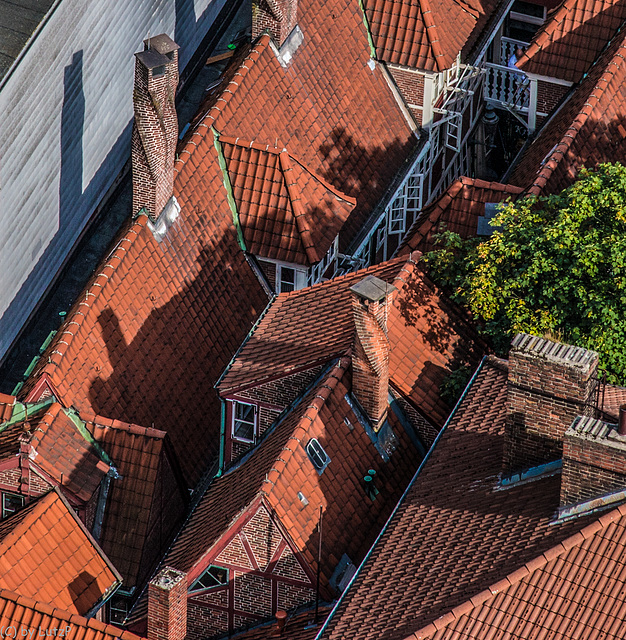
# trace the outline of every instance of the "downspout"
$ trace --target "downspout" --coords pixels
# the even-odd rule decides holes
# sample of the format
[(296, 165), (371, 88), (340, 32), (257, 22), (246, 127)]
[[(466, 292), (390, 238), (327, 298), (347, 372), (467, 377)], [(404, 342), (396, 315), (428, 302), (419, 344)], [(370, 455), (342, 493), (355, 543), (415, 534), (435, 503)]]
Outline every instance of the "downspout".
[(225, 423), (226, 411), (225, 400), (220, 396), (221, 411), (220, 434), (219, 462), (218, 469), (217, 474), (216, 472), (215, 477), (220, 477), (223, 473), (224, 469), (225, 453)]
[(111, 467), (103, 479), (100, 494), (98, 497), (94, 519), (92, 534), (97, 543), (98, 541), (99, 543), (101, 534), (106, 504), (110, 487), (111, 480), (120, 478), (121, 477), (115, 468)]

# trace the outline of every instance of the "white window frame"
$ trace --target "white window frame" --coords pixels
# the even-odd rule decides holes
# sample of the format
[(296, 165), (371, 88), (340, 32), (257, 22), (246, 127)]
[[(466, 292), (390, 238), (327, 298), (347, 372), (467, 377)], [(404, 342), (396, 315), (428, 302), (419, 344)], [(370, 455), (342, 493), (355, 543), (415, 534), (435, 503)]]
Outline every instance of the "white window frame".
[(307, 286), (307, 270), (303, 266), (286, 263), (275, 262), (276, 268), (275, 284), (274, 287), (277, 294), (282, 292), (282, 269), (292, 269), (295, 273), (294, 290), (299, 290)]
[[(256, 441), (258, 429), (258, 408), (257, 404), (242, 402), (234, 399), (231, 403), (232, 412), (231, 425), (231, 438), (238, 442), (250, 443), (254, 444)], [(240, 422), (253, 425), (253, 432), (252, 439), (249, 439), (236, 435), (235, 430), (235, 424), (237, 420)], [(238, 405), (248, 406), (253, 408), (254, 415), (252, 423), (241, 419), (237, 419), (236, 414)]]

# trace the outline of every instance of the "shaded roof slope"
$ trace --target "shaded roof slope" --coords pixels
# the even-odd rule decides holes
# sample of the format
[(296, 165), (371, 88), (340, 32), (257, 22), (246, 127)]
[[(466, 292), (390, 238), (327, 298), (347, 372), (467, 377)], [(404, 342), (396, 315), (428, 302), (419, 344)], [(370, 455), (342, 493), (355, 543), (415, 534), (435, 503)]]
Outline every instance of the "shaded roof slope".
[(54, 4), (54, 0), (0, 0), (0, 80), (2, 80), (17, 59), (28, 42), (34, 35), (47, 14)]
[(556, 113), (544, 126), (512, 172), (509, 182), (528, 189), (529, 194), (544, 195), (558, 192), (570, 185), (583, 165), (592, 168), (598, 163), (621, 160), (626, 153), (626, 37), (621, 33), (614, 40), (578, 87)]
[[(166, 542), (185, 511), (187, 499), (183, 482), (163, 459), (167, 436), (165, 432), (97, 417), (90, 424), (93, 436), (110, 455), (121, 477), (113, 479), (110, 486), (100, 540), (100, 544), (123, 577), (126, 589), (143, 584), (157, 560), (156, 555)], [(161, 519), (169, 523), (169, 529), (163, 530)]]
[(442, 71), (451, 67), (459, 53), (468, 51), (478, 38), (487, 20), (501, 2), (496, 0), (364, 0), (365, 11), (378, 58), (387, 62), (430, 71)]
[(284, 149), (220, 135), (219, 142), (222, 148), (247, 250), (256, 255), (299, 264), (314, 264), (323, 258), (357, 202), (335, 189), (320, 177), (310, 171)]
[(57, 638), (61, 635), (58, 631), (63, 630), (63, 637), (69, 640), (144, 640), (139, 636), (111, 625), (103, 623), (93, 618), (88, 619), (61, 609), (18, 594), (9, 590), (0, 588), (0, 614), (4, 628), (14, 628), (17, 637), (36, 637), (40, 630), (48, 630), (57, 629)]
[(449, 409), (439, 396), (439, 385), (449, 369), (469, 361), (476, 364), (484, 349), (484, 345), (453, 303), (447, 300), (410, 257), (403, 256), (361, 271), (354, 272), (327, 282), (302, 290), (278, 295), (229, 367), (219, 385), (221, 393), (260, 384), (267, 380), (310, 367), (347, 353), (352, 345), (354, 326), (349, 288), (368, 275), (374, 275), (398, 288), (387, 323), (390, 346), (390, 381), (404, 396), (410, 398), (435, 424), (442, 425)]
[(515, 571), (555, 546), (589, 523), (589, 517), (555, 523), (554, 515), (559, 505), (559, 476), (553, 476), (496, 492), (502, 460), (507, 398), (507, 364), (489, 357), (480, 368), (466, 395), (401, 502), (391, 520), (335, 612), (321, 637), (337, 639), (400, 640), (411, 635)]
[(513, 199), (524, 190), (520, 187), (465, 177), (461, 177), (452, 183), (440, 198), (423, 210), (407, 234), (398, 251), (401, 255), (417, 249), (424, 254), (438, 248), (433, 237), (444, 229), (457, 233), (464, 239), (477, 236), (478, 218), (485, 215), (485, 203), (501, 203), (509, 198)]
[[(381, 528), (415, 468), (417, 452), (394, 414), (390, 412), (390, 423), (398, 438), (398, 450), (383, 467), (381, 458), (364, 429), (358, 426), (351, 430), (343, 419), (347, 417), (352, 425), (361, 424), (344, 397), (351, 387), (348, 358), (343, 358), (333, 364), (307, 394), (243, 462), (212, 483), (163, 563), (188, 572), (254, 500), (261, 496), (267, 501), (285, 527), (289, 536), (311, 565), (315, 566), (317, 551), (316, 531), (318, 508), (323, 505), (326, 521), (335, 524), (325, 529), (323, 575), (327, 580), (344, 551), (355, 561), (363, 557), (376, 532)], [(312, 436), (322, 444), (331, 461), (323, 474), (319, 476), (303, 447)], [(379, 498), (373, 502), (365, 499), (361, 478), (369, 468), (377, 469), (386, 481), (381, 485)], [(298, 497), (298, 491), (302, 491), (310, 502), (304, 507)]]
[(535, 36), (518, 64), (524, 71), (576, 83), (580, 81), (608, 43), (615, 35), (626, 19), (626, 2), (622, 0), (565, 0), (553, 11), (544, 25)]
[(0, 587), (51, 605), (71, 613), (85, 615), (115, 586), (122, 580), (118, 573), (77, 517), (70, 506), (57, 491), (52, 491), (2, 522), (0, 529)]

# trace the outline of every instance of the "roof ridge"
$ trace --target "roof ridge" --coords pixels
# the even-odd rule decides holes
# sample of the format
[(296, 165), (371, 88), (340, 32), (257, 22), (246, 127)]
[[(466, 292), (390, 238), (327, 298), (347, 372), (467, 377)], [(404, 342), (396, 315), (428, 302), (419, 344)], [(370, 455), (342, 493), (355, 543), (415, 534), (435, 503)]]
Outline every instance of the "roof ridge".
[[(37, 445), (41, 444), (44, 435), (47, 433), (55, 419), (59, 416), (63, 407), (59, 402), (55, 401), (46, 407), (45, 411), (42, 417), (38, 422), (36, 428), (33, 429), (30, 442), (31, 446), (36, 449)], [(46, 425), (45, 430), (41, 428), (42, 423)]]
[(112, 429), (118, 431), (125, 431), (137, 435), (141, 435), (159, 439), (163, 439), (167, 434), (166, 432), (152, 427), (146, 427), (133, 423), (129, 423), (114, 419), (110, 419), (96, 414), (93, 419), (89, 420), (94, 424), (102, 428)]
[(309, 168), (306, 164), (297, 157), (287, 151), (289, 156), (289, 157), (299, 165), (328, 190), (332, 192), (337, 197), (351, 204), (356, 205), (357, 199), (347, 194), (335, 187), (329, 182), (314, 170)]
[(337, 362), (325, 375), (315, 387), (315, 395), (309, 403), (284, 447), (282, 451), (289, 451), (289, 455), (281, 456), (276, 462), (266, 476), (261, 485), (259, 492), (269, 496), (272, 492), (277, 480), (287, 465), (288, 460), (296, 449), (306, 431), (300, 426), (301, 422), (306, 419), (312, 423), (349, 367), (351, 361), (349, 357), (343, 356)]
[[(439, 71), (444, 71), (444, 65), (439, 63), (444, 55), (438, 35), (438, 30), (433, 18), (430, 0), (421, 0), (420, 8), (424, 22), (426, 35), (430, 44), (435, 62)], [(430, 31), (432, 30), (432, 38)]]
[(264, 145), (264, 144), (256, 141), (243, 138), (220, 134), (220, 140), (222, 144), (228, 144), (248, 149), (253, 149), (273, 154), (274, 155), (278, 155), (286, 149), (275, 146), (271, 146), (269, 143)]
[[(568, 128), (546, 157), (540, 171), (536, 176), (532, 184), (528, 189), (528, 195), (541, 195), (548, 181), (576, 138), (579, 131), (584, 125), (605, 92), (612, 78), (613, 72), (608, 68), (612, 65), (619, 67), (626, 63), (626, 34), (622, 34), (621, 44), (607, 62), (600, 76), (591, 91), (585, 102)], [(569, 100), (572, 100), (582, 85), (582, 81), (570, 95)], [(561, 154), (559, 159), (554, 158), (557, 154)], [(621, 64), (617, 63), (616, 59), (621, 59)], [(588, 74), (584, 80), (589, 78)]]
[(626, 516), (626, 503), (607, 513), (578, 531), (524, 564), (516, 570), (511, 572), (501, 579), (436, 619), (432, 622), (408, 636), (403, 640), (424, 640), (497, 595), (520, 582), (527, 576), (546, 566), (550, 562), (583, 542), (605, 528), (613, 522)]
[(284, 181), (292, 208), (292, 213), (307, 257), (312, 264), (316, 263), (321, 259), (316, 250), (315, 244), (312, 237), (312, 233), (307, 221), (305, 211), (302, 202), (302, 197), (298, 186), (293, 175), (293, 168), (290, 162), (290, 157), (287, 151), (283, 150), (279, 155), (279, 162)]

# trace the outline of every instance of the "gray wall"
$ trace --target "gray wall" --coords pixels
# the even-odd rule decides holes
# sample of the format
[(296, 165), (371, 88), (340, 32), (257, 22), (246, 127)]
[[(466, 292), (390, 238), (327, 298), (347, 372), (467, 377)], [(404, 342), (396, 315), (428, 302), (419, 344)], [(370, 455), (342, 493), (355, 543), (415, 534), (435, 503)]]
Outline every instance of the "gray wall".
[(183, 69), (224, 4), (222, 0), (61, 0), (40, 33), (0, 89), (0, 360), (4, 355), (58, 270), (100, 201), (129, 157), (134, 53), (142, 48), (142, 40), (149, 34), (167, 33), (181, 45), (180, 60)]

